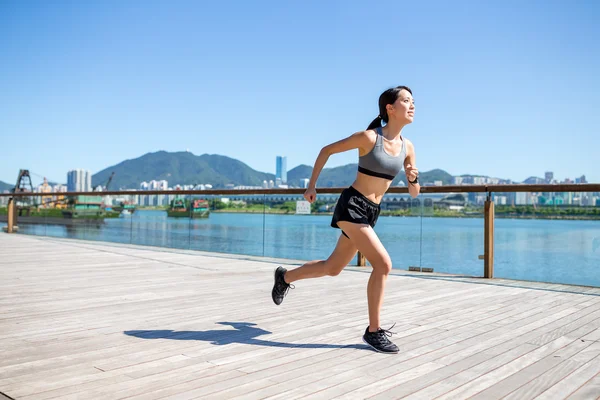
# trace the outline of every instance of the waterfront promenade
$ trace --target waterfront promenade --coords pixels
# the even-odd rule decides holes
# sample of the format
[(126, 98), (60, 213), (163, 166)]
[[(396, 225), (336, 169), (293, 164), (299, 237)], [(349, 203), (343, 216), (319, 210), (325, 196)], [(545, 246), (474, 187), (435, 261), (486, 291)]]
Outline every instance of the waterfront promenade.
[(194, 399), (332, 398), (489, 399), (505, 398), (524, 399), (597, 399), (600, 395), (600, 288), (594, 288), (394, 271), (389, 278), (382, 318), (385, 329), (395, 322), (393, 339), (402, 349), (397, 356), (372, 353), (360, 340), (367, 323), (366, 290), (369, 268), (349, 267), (339, 277), (299, 282), (279, 308), (271, 302), (272, 273), (278, 260), (179, 250), (0, 233), (0, 392), (15, 399)]

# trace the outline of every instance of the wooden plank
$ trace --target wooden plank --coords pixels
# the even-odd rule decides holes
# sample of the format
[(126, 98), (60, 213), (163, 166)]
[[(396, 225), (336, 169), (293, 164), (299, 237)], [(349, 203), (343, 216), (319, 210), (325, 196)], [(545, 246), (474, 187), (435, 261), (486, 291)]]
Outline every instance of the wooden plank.
[[(498, 346), (492, 346), (491, 342), (484, 354), (489, 354), (489, 359), (482, 363), (466, 370), (452, 377), (439, 382), (429, 387), (424, 391), (420, 391), (415, 394), (427, 398), (441, 396), (442, 399), (469, 397), (477, 393), (493, 384), (494, 379), (487, 379), (486, 374), (513, 361), (537, 348), (538, 347), (528, 343), (524, 343), (528, 338), (535, 337), (536, 332), (543, 332), (543, 328), (548, 328), (546, 326), (513, 339)], [(509, 349), (511, 345), (515, 345), (520, 344), (518, 347), (507, 352), (501, 353), (505, 349)], [(579, 335), (583, 334), (589, 328), (583, 329), (579, 328), (580, 332)], [(584, 318), (579, 318), (580, 324), (586, 324)], [(559, 343), (564, 343), (564, 339), (561, 339)], [(445, 360), (441, 359), (438, 362)]]
[[(600, 357), (597, 357), (582, 366), (564, 379), (547, 390), (537, 397), (537, 399), (544, 400), (549, 400), (566, 398), (573, 394), (577, 393), (578, 389), (582, 388), (583, 389), (589, 381), (595, 378), (600, 372)], [(596, 397), (600, 395), (600, 393), (595, 393)]]
[[(504, 379), (472, 397), (474, 399), (481, 399), (498, 398), (506, 396), (512, 392), (515, 388), (519, 388), (524, 384), (534, 380), (543, 373), (562, 363), (564, 359), (568, 359), (590, 345), (591, 344), (576, 340), (569, 343), (559, 350), (543, 358), (539, 359), (532, 363), (531, 357), (522, 356), (523, 360), (517, 360), (510, 364), (507, 364), (510, 375)], [(529, 390), (534, 393), (541, 389), (541, 391), (546, 389), (545, 385), (553, 381), (554, 377), (550, 376), (549, 380), (539, 379), (532, 383), (532, 388), (526, 388), (525, 392)], [(577, 366), (576, 363), (565, 363), (564, 368), (560, 368), (553, 372), (560, 374), (566, 371), (570, 371)]]
[[(386, 327), (397, 321), (392, 339), (400, 346), (400, 353), (392, 356), (378, 354), (364, 347), (360, 339), (367, 323), (364, 289), (370, 274), (362, 268), (349, 268), (340, 277), (301, 281), (280, 308), (273, 305), (268, 294), (272, 284), (273, 263), (241, 257), (70, 240), (37, 238), (20, 235), (0, 235), (0, 268), (4, 269), (0, 286), (0, 346), (6, 350), (0, 360), (0, 386), (20, 399), (151, 398), (258, 398), (395, 396), (407, 395), (411, 398), (465, 398), (491, 388), (505, 394), (511, 381), (526, 396), (543, 390), (586, 394), (595, 388), (593, 369), (584, 369), (597, 358), (596, 340), (600, 323), (600, 290), (559, 285), (495, 280), (483, 285), (481, 280), (430, 275), (425, 280), (396, 270), (389, 276), (382, 315)], [(553, 355), (563, 349), (562, 358), (553, 361)], [(565, 360), (565, 351), (580, 350)]]
[[(592, 359), (600, 355), (600, 346), (592, 351), (585, 352), (585, 350), (589, 350), (591, 346), (576, 355), (580, 356), (584, 354), (584, 357), (572, 357), (560, 362), (554, 360), (559, 360), (565, 356), (556, 354), (542, 367), (547, 370), (536, 378), (531, 380), (521, 387), (513, 387), (514, 390), (504, 398), (516, 400), (526, 398), (534, 398), (559, 382)], [(538, 371), (541, 370), (540, 365), (530, 367), (528, 372), (524, 370), (519, 373), (522, 377), (519, 379), (522, 383), (527, 378), (523, 379), (527, 374), (531, 376), (534, 368), (537, 367)], [(518, 381), (516, 375), (512, 382)], [(510, 384), (507, 379), (503, 384)], [(577, 341), (573, 343), (584, 343), (586, 342)], [(555, 367), (551, 366), (557, 364)]]
[(600, 397), (600, 370), (599, 372), (570, 395), (567, 399), (570, 400), (585, 400), (592, 399)]

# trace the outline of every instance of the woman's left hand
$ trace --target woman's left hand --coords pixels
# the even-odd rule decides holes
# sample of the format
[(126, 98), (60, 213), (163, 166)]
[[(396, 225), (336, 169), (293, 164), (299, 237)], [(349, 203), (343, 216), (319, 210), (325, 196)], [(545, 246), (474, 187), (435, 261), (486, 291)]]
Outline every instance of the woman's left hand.
[(418, 169), (410, 164), (407, 164), (405, 169), (406, 173), (407, 179), (409, 182), (414, 181), (418, 176)]

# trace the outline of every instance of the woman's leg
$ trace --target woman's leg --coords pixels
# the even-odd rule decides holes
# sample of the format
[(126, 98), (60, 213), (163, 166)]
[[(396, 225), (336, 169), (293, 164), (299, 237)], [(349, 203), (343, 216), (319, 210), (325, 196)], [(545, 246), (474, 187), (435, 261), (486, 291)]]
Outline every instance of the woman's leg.
[(325, 260), (318, 260), (310, 261), (298, 268), (287, 271), (284, 276), (285, 282), (288, 284), (299, 280), (311, 278), (316, 278), (324, 276), (337, 276), (348, 264), (356, 254), (357, 248), (350, 239), (342, 234), (338, 240), (336, 247), (330, 256)]
[(369, 332), (377, 332), (380, 328), (380, 312), (383, 302), (385, 285), (387, 277), (392, 268), (392, 263), (388, 253), (379, 239), (372, 227), (366, 224), (357, 224), (345, 221), (339, 221), (338, 224), (349, 237), (356, 247), (369, 261), (373, 268), (368, 284), (367, 289), (369, 316)]

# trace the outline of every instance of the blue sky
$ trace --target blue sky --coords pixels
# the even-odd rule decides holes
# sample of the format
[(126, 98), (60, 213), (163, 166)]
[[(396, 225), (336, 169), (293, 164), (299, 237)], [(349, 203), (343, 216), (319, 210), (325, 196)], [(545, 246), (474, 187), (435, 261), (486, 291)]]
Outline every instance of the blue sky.
[[(301, 164), (312, 165), (321, 147), (365, 128), (376, 115), (378, 94), (390, 86), (406, 85), (412, 88), (417, 107), (415, 121), (403, 133), (414, 142), (420, 171), (441, 168), (453, 174), (476, 173), (519, 180), (551, 170), (560, 179), (586, 174), (589, 181), (600, 182), (597, 154), (599, 149), (600, 103), (600, 6), (595, 1), (425, 1), (421, 2), (381, 1), (214, 1), (31, 1), (1, 0), (0, 5), (0, 134), (4, 146), (0, 160), (0, 180), (14, 182), (20, 167), (63, 183), (70, 168), (87, 168), (94, 173), (116, 163), (159, 150), (220, 154), (239, 159), (258, 171), (275, 172), (275, 155), (287, 155), (289, 169)], [(332, 156), (327, 167), (356, 162), (356, 151)]]

